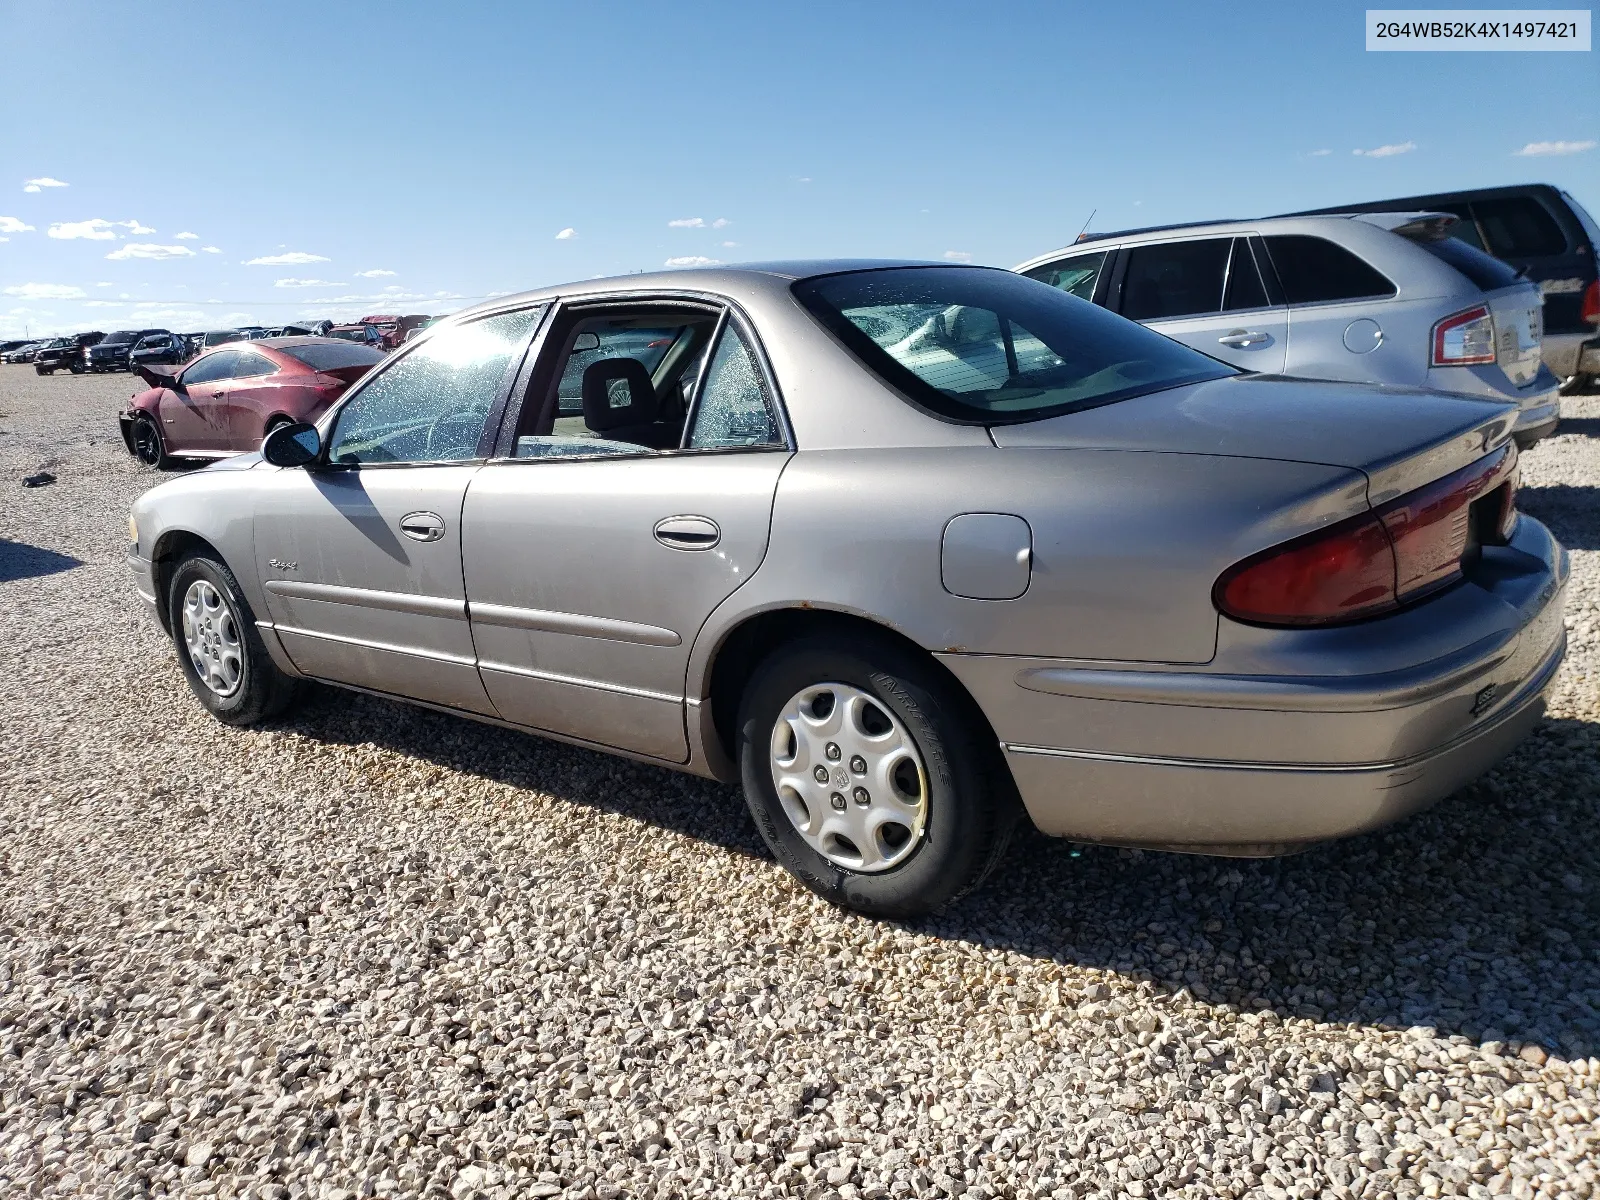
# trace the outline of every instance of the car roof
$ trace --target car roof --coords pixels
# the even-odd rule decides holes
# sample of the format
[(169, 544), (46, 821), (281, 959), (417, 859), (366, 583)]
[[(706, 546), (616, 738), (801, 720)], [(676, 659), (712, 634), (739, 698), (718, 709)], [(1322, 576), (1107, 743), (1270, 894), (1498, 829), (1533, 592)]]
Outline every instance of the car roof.
[(332, 345), (347, 346), (351, 343), (344, 340), (311, 335), (286, 335), (255, 340), (249, 344), (253, 346), (262, 346), (286, 351), (305, 346), (316, 345)]
[(450, 315), (448, 319), (459, 320), (480, 314), (563, 297), (578, 298), (599, 293), (705, 292), (718, 294), (755, 290), (773, 294), (787, 292), (790, 286), (800, 280), (847, 272), (908, 267), (999, 269), (973, 264), (907, 259), (815, 259), (811, 260), (787, 260), (698, 267), (588, 279), (501, 296)]
[[(1127, 244), (1162, 240), (1169, 234), (1239, 236), (1259, 232), (1286, 232), (1297, 229), (1309, 232), (1344, 224), (1368, 214), (1350, 212), (1180, 223), (1088, 235), (1069, 245), (1031, 257), (1013, 269), (1019, 271), (1077, 253), (1091, 253), (1108, 243)], [(1389, 226), (1379, 222), (1368, 222), (1382, 229)]]

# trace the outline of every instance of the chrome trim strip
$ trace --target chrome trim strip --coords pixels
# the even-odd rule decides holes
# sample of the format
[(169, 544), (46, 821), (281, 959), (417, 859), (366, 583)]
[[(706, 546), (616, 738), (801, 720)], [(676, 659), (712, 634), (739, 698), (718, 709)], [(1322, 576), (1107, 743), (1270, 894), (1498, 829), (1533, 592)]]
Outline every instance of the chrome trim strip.
[(273, 622), (265, 620), (257, 619), (256, 624), (258, 628), (270, 630), (275, 630), (276, 626)]
[(279, 624), (274, 628), (279, 635), (287, 634), (298, 635), (317, 640), (329, 641), (435, 661), (471, 667), (477, 665), (473, 657), (454, 655), (442, 652), (402, 646), (370, 640), (332, 634)]
[(152, 593), (147, 593), (140, 589), (136, 586), (136, 593), (141, 599), (152, 606), (157, 605), (157, 597)]
[(480, 671), (490, 671), (585, 688), (627, 695), (681, 705), (684, 697), (597, 680), (571, 676), (504, 663), (479, 661)]
[(1565, 631), (1552, 652), (1518, 690), (1492, 717), (1464, 731), (1452, 740), (1410, 757), (1382, 762), (1349, 764), (1280, 762), (1191, 758), (1117, 753), (1065, 748), (1044, 747), (1000, 741), (1001, 750), (1010, 753), (1151, 766), (1176, 767), (1206, 770), (1262, 771), (1307, 774), (1355, 774), (1388, 772), (1418, 766), (1467, 744), (1512, 719), (1541, 698), (1563, 661), (1566, 647)]
[(474, 602), (470, 606), (470, 616), (474, 623), (572, 635), (606, 640), (665, 647), (681, 645), (682, 637), (670, 629), (621, 620), (586, 615)]
[(275, 579), (264, 581), (266, 591), (292, 599), (301, 599), (350, 605), (423, 616), (431, 616), (465, 620), (467, 615), (466, 600), (444, 597), (371, 590), (351, 587)]
[(1379, 711), (1421, 703), (1468, 684), (1500, 666), (1515, 650), (1520, 630), (1495, 634), (1425, 664), (1381, 674), (1346, 676), (1243, 675), (1051, 667), (1030, 668), (1017, 673), (1017, 686), (1038, 693), (1095, 700), (1280, 711)]

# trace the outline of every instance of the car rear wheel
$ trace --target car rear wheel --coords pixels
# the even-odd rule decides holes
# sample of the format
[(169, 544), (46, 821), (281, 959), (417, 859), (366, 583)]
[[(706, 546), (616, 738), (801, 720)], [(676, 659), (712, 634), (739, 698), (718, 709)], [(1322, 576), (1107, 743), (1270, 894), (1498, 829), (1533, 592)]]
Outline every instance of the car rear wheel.
[(745, 691), (738, 721), (738, 753), (745, 796), (762, 837), (782, 865), (829, 901), (876, 916), (903, 918), (931, 912), (976, 888), (1002, 857), (1019, 809), (1014, 791), (973, 705), (931, 662), (886, 639), (845, 635), (804, 639), (776, 652), (758, 667)]
[(173, 464), (173, 458), (167, 452), (162, 435), (155, 421), (147, 415), (142, 414), (133, 421), (132, 439), (135, 456), (143, 463), (158, 470), (165, 470)]
[(169, 622), (183, 673), (196, 698), (219, 720), (230, 725), (252, 725), (280, 713), (295, 697), (298, 682), (278, 669), (263, 645), (252, 613), (227, 565), (207, 554), (198, 553), (185, 558), (174, 571), (168, 593)]

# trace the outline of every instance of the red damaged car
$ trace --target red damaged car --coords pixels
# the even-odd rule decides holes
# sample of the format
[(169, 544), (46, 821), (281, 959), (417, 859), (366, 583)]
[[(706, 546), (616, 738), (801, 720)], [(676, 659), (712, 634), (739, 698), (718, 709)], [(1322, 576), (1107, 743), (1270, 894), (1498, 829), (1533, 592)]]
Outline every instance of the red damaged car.
[(118, 421), (127, 450), (148, 465), (163, 469), (175, 458), (215, 459), (258, 449), (266, 433), (280, 422), (314, 421), (356, 381), (386, 356), (376, 347), (329, 338), (301, 336), (222, 344), (181, 366), (139, 365), (136, 369), (152, 387), (133, 397)]

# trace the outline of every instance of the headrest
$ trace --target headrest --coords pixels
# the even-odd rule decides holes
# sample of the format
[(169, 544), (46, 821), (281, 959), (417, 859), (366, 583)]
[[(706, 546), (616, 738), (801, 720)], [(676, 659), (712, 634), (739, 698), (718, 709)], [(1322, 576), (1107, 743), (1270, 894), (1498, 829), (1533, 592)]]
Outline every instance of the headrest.
[(649, 373), (640, 361), (622, 357), (601, 360), (593, 363), (586, 369), (582, 378), (582, 400), (585, 423), (590, 430), (599, 433), (627, 426), (648, 424), (656, 420), (658, 404)]

